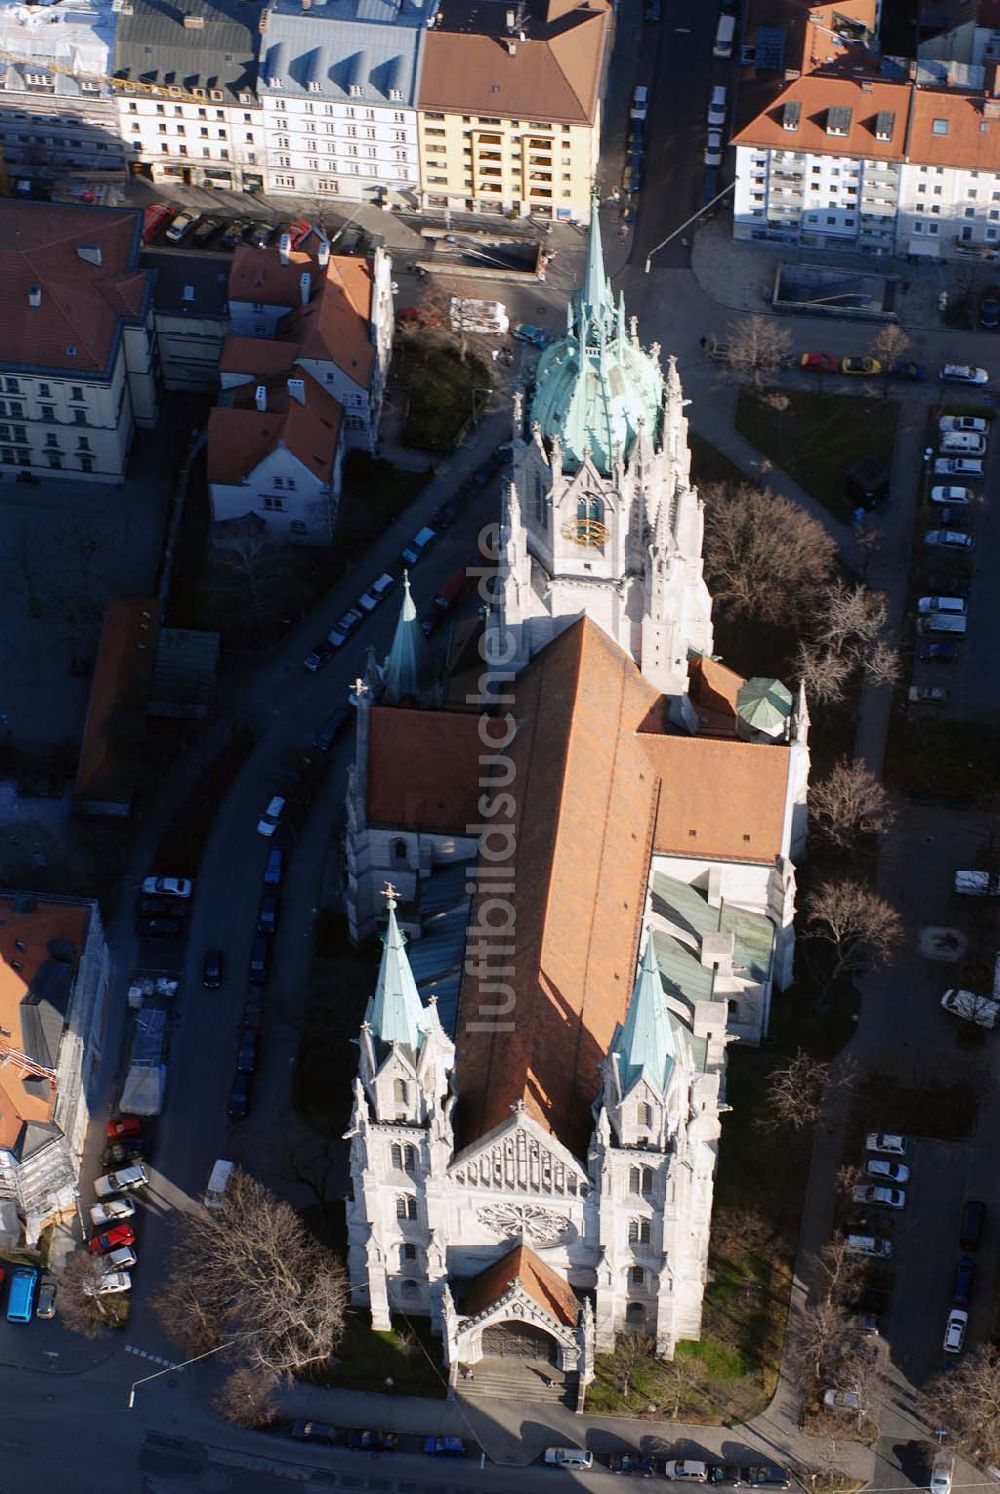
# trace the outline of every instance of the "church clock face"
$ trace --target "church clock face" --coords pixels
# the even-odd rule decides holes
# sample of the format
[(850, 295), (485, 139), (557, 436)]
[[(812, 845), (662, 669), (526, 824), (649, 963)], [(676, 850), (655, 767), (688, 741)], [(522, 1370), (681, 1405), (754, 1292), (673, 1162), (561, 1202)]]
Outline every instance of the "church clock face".
[(562, 531), (563, 538), (584, 548), (603, 549), (608, 542), (609, 532), (607, 525), (603, 522), (604, 504), (599, 498), (589, 495), (577, 502), (577, 516), (564, 524)]

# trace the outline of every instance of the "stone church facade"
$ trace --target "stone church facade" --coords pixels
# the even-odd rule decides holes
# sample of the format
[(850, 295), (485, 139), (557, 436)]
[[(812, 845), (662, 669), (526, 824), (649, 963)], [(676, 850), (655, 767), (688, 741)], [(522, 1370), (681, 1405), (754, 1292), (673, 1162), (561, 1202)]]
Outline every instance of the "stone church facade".
[(779, 680), (741, 678), (712, 656), (711, 600), (701, 571), (702, 506), (691, 482), (683, 395), (674, 363), (643, 347), (605, 279), (595, 212), (584, 284), (568, 310), (566, 336), (542, 353), (530, 410), (515, 404), (513, 458), (496, 559), (499, 605), (471, 635), (496, 689), (479, 682), (474, 708), (454, 692), (460, 662), (433, 660), (407, 589), (392, 646), (381, 667), (372, 662), (358, 700), (357, 747), (347, 798), (346, 901), (353, 937), (381, 934), (381, 968), (362, 1025), (350, 1136), (349, 1265), (354, 1300), (384, 1330), (395, 1311), (428, 1315), (443, 1338), (451, 1378), (502, 1355), (542, 1359), (587, 1384), (595, 1355), (629, 1329), (652, 1336), (661, 1355), (699, 1335), (728, 1043), (762, 1039), (774, 990), (791, 978), (796, 857), (804, 847), (809, 716)]

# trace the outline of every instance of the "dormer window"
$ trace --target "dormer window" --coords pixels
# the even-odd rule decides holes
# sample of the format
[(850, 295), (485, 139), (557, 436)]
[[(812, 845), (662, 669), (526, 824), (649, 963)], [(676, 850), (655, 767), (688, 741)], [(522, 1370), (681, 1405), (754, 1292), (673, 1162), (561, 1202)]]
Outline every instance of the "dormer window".
[(409, 1086), (406, 1081), (396, 1078), (393, 1082), (393, 1094), (394, 1102), (398, 1105), (409, 1106)]
[(653, 1122), (653, 1110), (651, 1104), (644, 1102), (640, 1102), (637, 1106), (637, 1117), (636, 1122), (638, 1127), (648, 1129), (652, 1128)]
[(949, 132), (949, 121), (945, 118), (934, 118), (932, 121), (932, 134), (939, 136), (946, 136)]
[(845, 138), (849, 133), (852, 115), (851, 107), (844, 106), (833, 106), (828, 111), (827, 115), (826, 134), (840, 138)]
[(801, 116), (801, 102), (797, 100), (792, 100), (785, 103), (782, 113), (782, 126), (785, 131), (794, 132), (798, 130)]
[(890, 142), (894, 131), (895, 115), (894, 111), (882, 110), (876, 115), (875, 126), (875, 136), (877, 140), (884, 142)]

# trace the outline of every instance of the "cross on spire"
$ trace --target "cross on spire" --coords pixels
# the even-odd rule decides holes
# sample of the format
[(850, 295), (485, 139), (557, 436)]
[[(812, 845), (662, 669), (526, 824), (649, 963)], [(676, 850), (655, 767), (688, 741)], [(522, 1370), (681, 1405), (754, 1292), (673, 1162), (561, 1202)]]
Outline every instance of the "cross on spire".
[(386, 906), (388, 910), (392, 910), (396, 908), (397, 904), (397, 890), (391, 882), (387, 881), (384, 888), (382, 889), (381, 894), (386, 900)]
[(358, 676), (353, 683), (353, 689), (356, 696), (360, 698), (363, 695), (369, 693), (369, 687), (364, 677)]

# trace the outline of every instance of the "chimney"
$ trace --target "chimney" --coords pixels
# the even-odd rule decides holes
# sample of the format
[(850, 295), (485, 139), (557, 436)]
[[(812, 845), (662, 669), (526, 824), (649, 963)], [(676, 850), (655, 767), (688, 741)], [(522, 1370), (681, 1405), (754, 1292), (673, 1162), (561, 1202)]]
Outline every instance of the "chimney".
[(102, 267), (102, 251), (100, 245), (89, 242), (81, 242), (76, 247), (77, 256), (82, 260), (96, 267)]
[(287, 382), (287, 388), (290, 399), (294, 399), (301, 405), (305, 406), (305, 386), (304, 379), (298, 378), (289, 378)]
[(265, 385), (257, 385), (255, 391), (255, 406), (258, 412), (266, 412), (267, 408), (267, 389)]
[(279, 251), (280, 261), (283, 266), (287, 266), (290, 262), (291, 244), (291, 235), (286, 232), (281, 234), (279, 241)]
[(325, 270), (329, 263), (331, 252), (330, 244), (328, 240), (324, 239), (320, 241), (317, 251), (317, 261), (320, 268)]
[(300, 289), (300, 300), (303, 307), (307, 306), (310, 300), (312, 277), (310, 273), (307, 271), (301, 274), (299, 283)]
[(505, 15), (506, 27), (508, 31), (514, 31), (516, 20), (516, 13), (514, 9), (507, 9)]
[(35, 284), (28, 287), (28, 296), (29, 306), (33, 308), (40, 307), (42, 299), (42, 289), (40, 285)]
[(513, 38), (509, 37), (505, 39), (506, 50), (511, 57), (515, 56), (517, 51), (517, 43)]
[(184, 15), (182, 24), (185, 29), (204, 29), (205, 21), (204, 16), (189, 13)]

